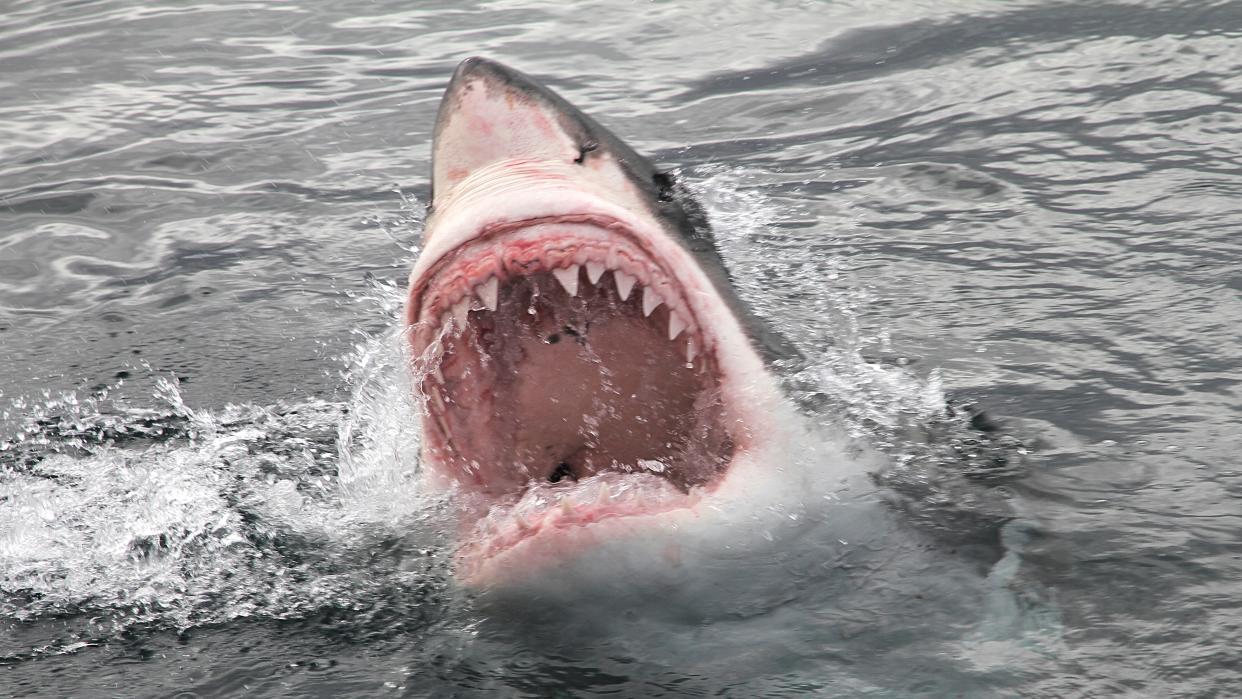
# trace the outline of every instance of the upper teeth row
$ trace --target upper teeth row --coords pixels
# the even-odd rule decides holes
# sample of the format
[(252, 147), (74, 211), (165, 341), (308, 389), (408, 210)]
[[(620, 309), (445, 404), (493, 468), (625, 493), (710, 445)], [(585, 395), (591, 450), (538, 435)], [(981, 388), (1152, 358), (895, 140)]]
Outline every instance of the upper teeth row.
[[(579, 288), (579, 270), (585, 265), (589, 282), (595, 285), (607, 269), (604, 264), (592, 261), (582, 265), (575, 264), (553, 270), (552, 274), (569, 295), (576, 296)], [(472, 289), (486, 311), (495, 311), (498, 306), (499, 280), (494, 275)], [(451, 319), (464, 328), (468, 313), (471, 309), (472, 298), (468, 295), (453, 305), (444, 319), (445, 325)], [(614, 268), (613, 276), (619, 298), (623, 301), (628, 299), (638, 278)], [(656, 308), (665, 303), (665, 299), (652, 287), (642, 287), (642, 310), (645, 317), (649, 316)], [(671, 342), (690, 326), (681, 313), (670, 306), (669, 311), (668, 338)], [(688, 338), (686, 356), (688, 362), (693, 361), (698, 351), (693, 338)]]

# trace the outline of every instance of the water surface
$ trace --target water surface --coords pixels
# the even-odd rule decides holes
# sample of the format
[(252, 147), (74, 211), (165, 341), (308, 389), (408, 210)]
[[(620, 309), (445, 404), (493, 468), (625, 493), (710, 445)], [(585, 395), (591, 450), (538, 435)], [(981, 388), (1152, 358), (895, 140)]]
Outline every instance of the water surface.
[[(0, 20), (0, 278), (0, 680), (10, 695), (281, 696), (473, 695), (1232, 696), (1241, 692), (1239, 457), (1242, 188), (1242, 4), (993, 2), (373, 3), (171, 3), (14, 1)], [(773, 589), (756, 590), (751, 607), (691, 620), (638, 614), (574, 647), (555, 633), (476, 609), (449, 584), (435, 506), (420, 498), (393, 324), (428, 193), (429, 135), (439, 95), (455, 63), (480, 53), (539, 76), (639, 149), (680, 170), (707, 204), (744, 297), (807, 353), (806, 366), (786, 368), (791, 390), (833, 406), (814, 416), (876, 451), (878, 537), (867, 546), (833, 543), (827, 516), (801, 536), (803, 586), (779, 607)], [(982, 404), (1000, 432), (975, 437), (961, 424), (922, 444), (900, 425), (931, 424), (946, 399)]]

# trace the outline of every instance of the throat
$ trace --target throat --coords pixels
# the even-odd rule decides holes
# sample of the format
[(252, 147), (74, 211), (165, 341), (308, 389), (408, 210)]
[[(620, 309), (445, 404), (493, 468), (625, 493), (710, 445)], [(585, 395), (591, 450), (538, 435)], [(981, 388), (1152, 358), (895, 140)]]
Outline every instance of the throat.
[(695, 413), (700, 391), (700, 380), (668, 340), (660, 337), (647, 319), (578, 299), (565, 306), (545, 303), (532, 323), (525, 319), (494, 335), (496, 355), (504, 356), (504, 346), (511, 343), (519, 348), (514, 361), (498, 367), (496, 414), (513, 416), (513, 456), (520, 464), (529, 464), (537, 478), (542, 463), (578, 479), (604, 470), (637, 466), (640, 462), (681, 460), (693, 439), (693, 426), (685, 419)]

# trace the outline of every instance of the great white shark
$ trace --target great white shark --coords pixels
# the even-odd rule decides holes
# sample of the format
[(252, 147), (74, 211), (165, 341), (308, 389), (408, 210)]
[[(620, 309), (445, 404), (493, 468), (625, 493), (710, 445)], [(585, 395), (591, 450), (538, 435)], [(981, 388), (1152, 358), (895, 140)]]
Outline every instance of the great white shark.
[(458, 66), (439, 105), (432, 150), (432, 195), (420, 254), (411, 272), (405, 316), (413, 376), (424, 396), (422, 466), (434, 485), (453, 488), (464, 505), (462, 542), (455, 561), (459, 578), (477, 586), (539, 574), (623, 540), (635, 546), (660, 540), (657, 555), (676, 560), (676, 531), (753, 498), (789, 437), (791, 408), (768, 364), (795, 351), (739, 301), (704, 212), (679, 182), (541, 83), (491, 59), (469, 58)]

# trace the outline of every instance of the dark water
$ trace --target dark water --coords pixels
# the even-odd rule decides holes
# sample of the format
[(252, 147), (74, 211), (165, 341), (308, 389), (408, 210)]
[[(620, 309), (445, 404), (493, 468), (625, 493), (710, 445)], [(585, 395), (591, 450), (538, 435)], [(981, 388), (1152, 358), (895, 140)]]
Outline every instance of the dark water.
[[(1235, 696), (1242, 692), (1239, 381), (1242, 274), (1242, 3), (529, 3), (13, 2), (0, 17), (0, 645), (0, 694), (19, 696), (727, 695), (732, 696)], [(391, 328), (428, 189), (428, 136), (440, 91), (457, 60), (485, 53), (543, 78), (638, 148), (682, 169), (712, 212), (745, 297), (808, 352), (809, 366), (788, 369), (791, 381), (837, 405), (833, 419), (886, 454), (873, 469), (887, 486), (871, 544), (799, 564), (794, 592), (760, 587), (731, 610), (687, 618), (661, 611), (596, 622), (530, 623), (474, 606), (448, 583), (435, 512), (417, 492)], [(896, 423), (925, 421), (946, 396), (980, 402), (1006, 435), (1004, 464), (980, 479), (971, 439), (959, 433), (920, 448)], [(794, 543), (815, 552), (839, 536), (826, 516)]]

